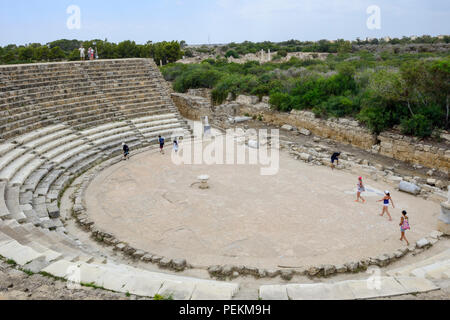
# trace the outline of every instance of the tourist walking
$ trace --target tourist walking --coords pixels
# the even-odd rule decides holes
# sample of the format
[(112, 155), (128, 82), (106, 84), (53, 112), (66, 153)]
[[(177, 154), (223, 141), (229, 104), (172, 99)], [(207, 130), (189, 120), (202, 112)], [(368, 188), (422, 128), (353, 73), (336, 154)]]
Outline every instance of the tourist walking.
[(178, 142), (175, 138), (173, 145), (174, 144), (173, 146), (175, 153), (178, 153), (179, 147)]
[(333, 171), (335, 168), (335, 164), (334, 164), (336, 161), (338, 166), (339, 164), (339, 158), (341, 154), (340, 152), (336, 152), (332, 155), (331, 160), (331, 167)]
[(392, 199), (389, 191), (385, 191), (385, 197), (377, 202), (383, 202), (383, 210), (381, 215), (379, 216), (384, 216), (385, 212), (388, 216), (389, 218), (389, 221), (392, 221), (392, 218), (389, 212), (389, 206), (391, 202), (394, 209), (396, 208)]
[(408, 230), (410, 230), (409, 219), (407, 216), (407, 212), (405, 211), (403, 211), (400, 223), (401, 235), (400, 242), (401, 240), (402, 242), (404, 239), (409, 247), (409, 243), (406, 237), (405, 232)]
[(82, 45), (78, 50), (80, 51), (80, 57), (83, 62), (85, 59), (85, 49)]
[(123, 147), (124, 159), (125, 161), (129, 159), (130, 150), (127, 144), (125, 143), (123, 143), (122, 146)]
[(89, 60), (93, 60), (93, 49), (90, 47), (89, 46), (88, 53)]
[(360, 198), (364, 204), (366, 201), (361, 195), (362, 193), (366, 191), (365, 186), (364, 186), (362, 177), (360, 177), (358, 178), (357, 191), (357, 198), (355, 202), (359, 202)]
[(160, 135), (158, 140), (160, 145), (160, 153), (163, 154), (164, 154), (164, 148), (165, 142), (165, 138), (161, 136)]

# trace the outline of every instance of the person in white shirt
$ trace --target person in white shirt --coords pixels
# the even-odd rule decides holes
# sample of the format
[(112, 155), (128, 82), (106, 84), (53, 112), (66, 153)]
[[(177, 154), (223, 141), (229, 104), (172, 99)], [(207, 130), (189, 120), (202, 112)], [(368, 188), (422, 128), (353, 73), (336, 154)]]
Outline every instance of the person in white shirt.
[(85, 59), (85, 49), (82, 45), (78, 50), (80, 51), (80, 57), (83, 62)]

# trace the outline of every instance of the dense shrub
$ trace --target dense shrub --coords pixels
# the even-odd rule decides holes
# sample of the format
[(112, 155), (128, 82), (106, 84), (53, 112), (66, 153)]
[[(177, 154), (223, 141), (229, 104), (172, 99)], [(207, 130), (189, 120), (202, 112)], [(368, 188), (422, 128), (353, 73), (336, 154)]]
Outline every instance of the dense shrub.
[(419, 114), (415, 115), (408, 119), (404, 119), (401, 123), (402, 133), (409, 135), (414, 135), (422, 138), (431, 136), (433, 130), (432, 125), (432, 121), (423, 115)]

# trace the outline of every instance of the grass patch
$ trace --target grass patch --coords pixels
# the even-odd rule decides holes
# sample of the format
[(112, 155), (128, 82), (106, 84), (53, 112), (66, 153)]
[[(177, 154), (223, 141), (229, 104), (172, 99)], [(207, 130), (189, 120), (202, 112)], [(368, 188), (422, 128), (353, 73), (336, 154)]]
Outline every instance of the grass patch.
[(35, 273), (29, 270), (25, 269), (21, 269), (21, 271), (25, 273), (29, 276), (33, 276)]
[(39, 274), (45, 277), (54, 279), (59, 281), (66, 282), (68, 281), (64, 278), (58, 277), (53, 275), (46, 272), (40, 272)]
[(16, 266), (17, 264), (14, 260), (10, 259), (9, 258), (6, 262), (7, 264), (12, 266)]
[(172, 295), (166, 296), (158, 295), (158, 294), (154, 296), (153, 300), (158, 301), (170, 301), (174, 300)]

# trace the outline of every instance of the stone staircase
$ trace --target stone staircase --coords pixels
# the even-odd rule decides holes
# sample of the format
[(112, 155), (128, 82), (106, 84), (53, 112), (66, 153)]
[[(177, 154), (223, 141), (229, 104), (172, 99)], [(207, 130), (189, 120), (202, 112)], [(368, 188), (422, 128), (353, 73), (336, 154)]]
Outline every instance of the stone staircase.
[(432, 280), (450, 280), (450, 249), (445, 251), (440, 254), (419, 262), (400, 268), (386, 272), (389, 276), (417, 277)]
[(450, 280), (450, 249), (441, 253), (430, 258), (399, 268), (392, 270), (386, 272), (387, 276), (380, 276), (379, 279), (373, 278), (369, 280), (351, 280), (332, 283), (297, 284), (283, 285), (269, 285), (260, 287), (259, 296), (261, 300), (358, 300), (390, 297), (411, 294), (425, 293), (441, 289), (433, 281)]
[(72, 280), (70, 270), (80, 270), (80, 282), (119, 292), (151, 297), (156, 295), (171, 296), (177, 299), (231, 299), (238, 291), (240, 285), (221, 282), (201, 280), (146, 271), (107, 261), (101, 253), (88, 248), (68, 233), (60, 219), (59, 202), (65, 190), (73, 180), (95, 166), (109, 159), (120, 158), (122, 143), (126, 141), (133, 153), (153, 145), (157, 147), (157, 135), (190, 136), (189, 126), (182, 118), (159, 82), (162, 78), (153, 62), (145, 59), (127, 59), (87, 62), (42, 64), (0, 67), (0, 77), (7, 80), (0, 88), (0, 256), (16, 263), (24, 270), (43, 273), (54, 277)]

